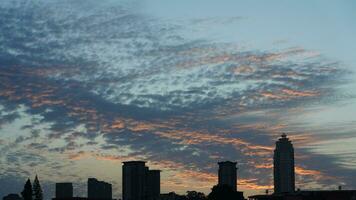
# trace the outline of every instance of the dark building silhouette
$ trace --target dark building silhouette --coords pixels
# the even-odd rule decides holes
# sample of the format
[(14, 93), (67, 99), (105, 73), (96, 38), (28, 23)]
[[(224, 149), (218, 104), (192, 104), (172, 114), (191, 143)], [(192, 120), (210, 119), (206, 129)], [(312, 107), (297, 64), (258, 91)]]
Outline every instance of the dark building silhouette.
[(86, 197), (72, 197), (70, 198), (52, 198), (52, 200), (90, 200)]
[(225, 184), (223, 185), (217, 185), (213, 187), (211, 193), (209, 194), (207, 199), (210, 200), (245, 200), (244, 195), (243, 197), (243, 192), (238, 191), (234, 190), (231, 186)]
[(279, 193), (291, 193), (295, 191), (295, 179), (294, 156), (294, 151), (293, 146), (291, 142), (287, 137), (285, 133), (284, 132), (276, 143), (276, 146), (274, 152), (274, 192), (278, 194)]
[(232, 188), (233, 192), (237, 190), (237, 171), (236, 162), (226, 161), (224, 162), (220, 162), (218, 163), (219, 167), (218, 178), (218, 185), (226, 185)]
[(257, 195), (251, 196), (250, 195), (249, 200), (355, 200), (356, 198), (356, 190), (322, 190), (317, 191), (319, 190), (315, 191), (300, 191), (293, 193), (283, 193), (268, 195)]
[(23, 200), (23, 198), (18, 194), (8, 194), (8, 195), (3, 197), (3, 200)]
[(127, 162), (123, 162), (122, 175), (122, 190), (123, 200), (144, 200), (146, 197), (145, 191), (146, 185), (146, 172), (147, 170), (145, 166), (145, 162), (143, 161), (131, 161)]
[(148, 170), (146, 183), (147, 193), (148, 200), (158, 200), (160, 196), (160, 170)]
[(123, 174), (122, 177), (122, 190), (123, 200), (154, 200), (159, 199), (160, 191), (160, 170), (151, 170), (146, 166), (144, 161), (129, 161), (127, 162), (123, 162), (122, 170)]
[(87, 183), (87, 187), (88, 199), (94, 199), (111, 200), (112, 198), (112, 185), (106, 182), (102, 181), (98, 181), (97, 179), (93, 178), (89, 178)]
[(69, 198), (73, 197), (73, 184), (68, 182), (66, 183), (56, 183), (55, 188), (55, 193), (56, 198)]

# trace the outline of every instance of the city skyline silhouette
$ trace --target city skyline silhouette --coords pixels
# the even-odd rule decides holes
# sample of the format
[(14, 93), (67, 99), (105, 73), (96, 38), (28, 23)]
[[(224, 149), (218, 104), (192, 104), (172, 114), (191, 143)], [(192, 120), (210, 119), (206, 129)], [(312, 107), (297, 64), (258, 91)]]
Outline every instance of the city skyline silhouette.
[[(126, 161), (122, 163), (122, 197), (118, 200), (248, 200), (244, 196), (243, 192), (239, 191), (237, 187), (238, 182), (237, 175), (237, 162), (227, 161), (222, 161), (217, 163), (219, 166), (217, 184), (211, 187), (211, 192), (207, 195), (203, 193), (191, 190), (187, 190), (185, 195), (180, 195), (172, 191), (168, 193), (161, 193), (161, 180), (160, 176), (161, 170), (157, 169), (153, 170), (146, 166), (146, 161)], [(339, 186), (337, 190), (313, 190), (309, 188), (302, 191), (301, 188), (295, 189), (295, 165), (293, 144), (284, 132), (276, 142), (273, 159), (273, 180), (274, 184), (273, 193), (269, 194), (270, 190), (266, 190), (266, 195), (252, 195), (247, 198), (251, 200), (287, 200), (291, 199), (298, 200), (352, 200), (356, 199), (356, 190), (342, 190), (342, 186)], [(83, 197), (73, 196), (73, 183), (69, 182), (55, 183), (55, 195), (51, 200), (114, 200), (112, 193), (112, 184), (92, 178), (88, 178), (87, 185), (87, 196)], [(22, 198), (17, 194), (9, 194), (3, 197), (3, 200), (44, 200), (43, 192), (37, 174), (32, 185), (30, 179), (27, 180), (21, 193)]]

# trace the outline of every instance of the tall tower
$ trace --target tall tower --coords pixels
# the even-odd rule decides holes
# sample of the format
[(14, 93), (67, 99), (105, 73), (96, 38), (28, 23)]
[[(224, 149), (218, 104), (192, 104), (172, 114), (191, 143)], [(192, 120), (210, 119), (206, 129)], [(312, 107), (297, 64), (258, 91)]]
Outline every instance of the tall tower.
[(276, 147), (274, 151), (274, 192), (277, 193), (291, 193), (295, 191), (295, 179), (294, 156), (294, 151), (293, 146), (291, 142), (287, 137), (285, 133), (284, 132), (276, 143)]
[(218, 163), (219, 167), (218, 178), (218, 184), (221, 185), (226, 185), (230, 186), (235, 192), (237, 189), (237, 171), (236, 162), (226, 161), (224, 162), (220, 162)]
[(143, 161), (129, 161), (127, 162), (123, 162), (122, 171), (122, 190), (123, 200), (146, 200), (147, 198), (146, 176), (148, 172), (148, 168), (145, 166), (145, 162)]
[(160, 197), (160, 170), (148, 170), (147, 175), (146, 189), (147, 195), (147, 200), (158, 200)]

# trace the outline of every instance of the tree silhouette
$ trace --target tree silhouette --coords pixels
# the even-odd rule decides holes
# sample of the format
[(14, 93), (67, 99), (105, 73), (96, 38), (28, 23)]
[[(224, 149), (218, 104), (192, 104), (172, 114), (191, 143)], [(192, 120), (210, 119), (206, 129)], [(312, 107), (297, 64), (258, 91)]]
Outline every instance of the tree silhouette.
[(237, 192), (233, 190), (230, 186), (226, 185), (217, 185), (212, 188), (212, 192), (208, 195), (208, 200), (244, 200), (244, 198), (241, 192)]
[(32, 196), (33, 195), (32, 186), (30, 179), (28, 179), (25, 184), (24, 187), (23, 192), (22, 190), (21, 194), (24, 200), (31, 200), (33, 199)]
[(204, 193), (193, 191), (187, 191), (187, 195), (186, 196), (187, 200), (207, 200), (207, 199)]
[(37, 175), (36, 175), (33, 185), (33, 190), (34, 200), (43, 200), (43, 191), (42, 191), (40, 183), (38, 179)]

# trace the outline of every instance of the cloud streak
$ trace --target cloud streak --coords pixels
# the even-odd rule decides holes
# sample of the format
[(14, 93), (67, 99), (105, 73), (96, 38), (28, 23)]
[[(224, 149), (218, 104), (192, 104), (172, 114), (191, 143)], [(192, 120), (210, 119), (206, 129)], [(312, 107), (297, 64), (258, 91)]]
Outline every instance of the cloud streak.
[[(149, 160), (153, 165), (166, 170), (172, 177), (162, 179), (168, 189), (175, 187), (186, 189), (198, 182), (205, 182), (204, 188), (209, 189), (216, 181), (216, 161), (225, 159), (238, 160), (241, 175), (240, 186), (247, 190), (271, 189), (271, 158), (274, 141), (281, 131), (289, 130), (289, 125), (285, 120), (285, 112), (315, 103), (336, 94), (336, 86), (343, 84), (342, 78), (346, 71), (338, 63), (327, 61), (319, 54), (297, 47), (279, 50), (243, 50), (232, 44), (213, 42), (206, 39), (197, 40), (181, 36), (179, 27), (164, 23), (139, 13), (125, 3), (106, 0), (100, 3), (96, 1), (85, 1), (85, 9), (82, 3), (71, 0), (60, 2), (48, 0), (38, 3), (19, 0), (13, 1), (6, 0), (0, 4), (0, 90), (0, 126), (13, 123), (23, 123), (22, 120), (29, 119), (32, 123), (23, 125), (21, 131), (28, 135), (11, 136), (0, 143), (17, 144), (17, 148), (6, 146), (7, 152), (1, 159), (7, 163), (36, 166), (30, 161), (38, 157), (45, 164), (40, 168), (57, 171), (61, 176), (68, 165), (91, 160), (120, 162), (124, 160), (137, 159)], [(328, 181), (320, 176), (328, 171), (326, 166), (331, 166), (338, 171), (344, 170), (339, 165), (324, 162), (318, 166), (309, 158), (301, 157), (299, 161), (307, 163), (297, 168), (300, 183), (316, 180), (315, 185), (322, 185)], [(314, 137), (308, 133), (298, 132), (291, 136), (298, 150), (313, 157), (317, 154), (308, 151), (301, 145)], [(53, 161), (50, 155), (63, 155), (64, 166)], [(25, 148), (33, 150), (32, 154), (19, 155)], [(215, 19), (204, 19), (204, 23), (215, 23)], [(29, 173), (31, 169), (27, 168), (17, 174)], [(355, 175), (354, 169), (346, 172)]]

